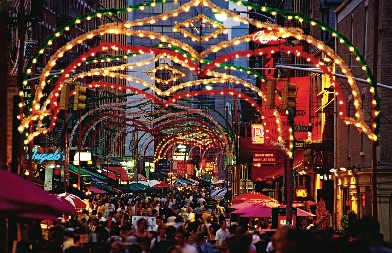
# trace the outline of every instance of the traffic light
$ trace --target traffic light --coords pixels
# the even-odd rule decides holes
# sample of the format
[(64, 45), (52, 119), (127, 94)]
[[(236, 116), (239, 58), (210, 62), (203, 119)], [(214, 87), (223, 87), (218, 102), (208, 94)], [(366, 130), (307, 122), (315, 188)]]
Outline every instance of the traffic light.
[(68, 110), (69, 106), (69, 87), (67, 83), (63, 83), (63, 85), (60, 94), (60, 110)]
[(282, 95), (282, 109), (285, 110), (289, 108), (294, 109), (296, 108), (297, 87), (297, 84), (290, 83), (289, 80), (285, 80), (284, 83)]
[(74, 101), (73, 110), (84, 110), (86, 107), (86, 96), (87, 88), (79, 85), (75, 85), (75, 90)]
[(266, 90), (266, 95), (267, 97), (266, 104), (265, 108), (268, 109), (274, 109), (275, 107), (275, 94), (276, 84), (275, 80), (269, 80), (267, 81)]

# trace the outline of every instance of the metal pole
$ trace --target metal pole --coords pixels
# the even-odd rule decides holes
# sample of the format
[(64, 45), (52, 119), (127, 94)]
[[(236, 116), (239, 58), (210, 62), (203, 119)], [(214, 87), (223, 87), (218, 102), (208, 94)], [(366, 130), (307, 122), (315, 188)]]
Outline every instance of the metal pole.
[[(373, 33), (374, 31), (373, 44), (373, 71), (374, 83), (378, 84), (377, 83), (377, 78), (378, 72), (377, 68), (378, 64), (378, 48), (379, 18), (379, 0), (374, 0), (374, 26)], [(377, 179), (377, 141), (372, 141), (372, 182), (373, 204), (373, 217), (378, 219), (378, 212)], [(374, 93), (377, 97), (377, 84), (374, 87)], [(374, 122), (376, 121), (377, 116), (373, 116)]]
[(234, 122), (232, 123), (235, 123), (235, 153), (236, 163), (235, 167), (236, 185), (236, 194), (239, 195), (240, 193), (240, 175), (239, 156), (239, 137), (238, 118), (238, 114), (237, 107), (236, 96), (233, 97), (234, 115)]
[[(77, 184), (78, 189), (80, 190), (81, 188), (81, 158), (80, 154), (81, 152), (81, 139), (82, 135), (81, 130), (81, 122), (79, 125), (78, 141), (78, 145), (77, 147), (79, 159), (78, 166)], [(81, 110), (79, 110), (79, 119), (81, 119)]]

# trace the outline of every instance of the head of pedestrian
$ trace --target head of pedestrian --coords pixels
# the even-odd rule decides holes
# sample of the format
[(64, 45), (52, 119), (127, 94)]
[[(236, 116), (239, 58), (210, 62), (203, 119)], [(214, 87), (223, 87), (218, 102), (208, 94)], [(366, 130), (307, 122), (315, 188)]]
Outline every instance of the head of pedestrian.
[(227, 229), (227, 225), (226, 221), (221, 221), (220, 224), (222, 230), (226, 230)]
[(176, 245), (183, 246), (185, 244), (186, 240), (186, 231), (183, 229), (178, 229), (175, 234), (175, 241)]
[(279, 228), (272, 237), (271, 239), (273, 247), (275, 251), (275, 253), (286, 253), (290, 252), (295, 251), (298, 245), (296, 244), (301, 240), (299, 232), (295, 229), (288, 226), (284, 226), (280, 228)]

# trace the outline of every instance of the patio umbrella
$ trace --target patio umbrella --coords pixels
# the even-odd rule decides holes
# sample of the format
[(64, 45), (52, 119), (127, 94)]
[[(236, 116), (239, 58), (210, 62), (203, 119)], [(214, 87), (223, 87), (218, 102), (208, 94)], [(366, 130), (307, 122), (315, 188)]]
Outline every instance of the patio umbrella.
[(242, 208), (234, 211), (230, 213), (237, 214), (243, 214), (251, 211), (255, 209), (257, 209), (261, 207), (261, 205), (253, 204), (252, 205), (245, 207)]
[(67, 193), (63, 193), (58, 195), (58, 198), (64, 201), (66, 201), (70, 203), (76, 209), (85, 209), (87, 205), (83, 202), (84, 201), (75, 195)]
[(254, 205), (254, 203), (248, 202), (242, 202), (244, 203), (235, 204), (228, 207), (228, 208), (235, 209), (241, 209), (245, 207), (248, 207)]
[(86, 188), (91, 192), (96, 193), (94, 194), (99, 194), (108, 193), (104, 190), (102, 190), (94, 186), (90, 186)]
[(36, 218), (44, 218), (57, 219), (56, 217), (62, 216), (63, 213), (70, 214), (76, 213), (76, 210), (70, 205), (60, 200), (55, 196), (50, 194), (41, 188), (13, 173), (0, 169), (0, 213), (17, 217)]
[(258, 206), (258, 207), (251, 209), (245, 213), (240, 216), (242, 217), (249, 218), (251, 217), (268, 218), (272, 216), (272, 209), (268, 207), (264, 206)]
[(161, 189), (169, 188), (173, 187), (173, 186), (167, 183), (163, 182), (160, 183), (153, 186), (152, 187), (152, 188), (160, 190)]
[(237, 196), (232, 199), (232, 203), (251, 202), (273, 202), (278, 203), (278, 201), (270, 197), (260, 193), (252, 192), (248, 192), (250, 193), (245, 193)]

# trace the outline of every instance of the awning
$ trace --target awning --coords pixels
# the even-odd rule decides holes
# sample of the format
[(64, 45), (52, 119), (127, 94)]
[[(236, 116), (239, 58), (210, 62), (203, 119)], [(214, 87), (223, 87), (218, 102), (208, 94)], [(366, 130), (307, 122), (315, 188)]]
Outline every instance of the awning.
[(300, 151), (296, 151), (295, 154), (293, 164), (293, 168), (294, 170), (299, 168), (299, 167), (303, 165), (304, 161), (304, 151), (302, 150), (298, 150)]
[[(101, 175), (97, 172), (90, 171), (89, 169), (81, 168), (80, 171), (81, 174), (84, 175), (90, 175), (95, 178), (99, 180), (106, 181), (106, 176), (103, 176)], [(71, 172), (78, 173), (78, 167), (75, 166), (69, 163), (68, 168)], [(63, 166), (62, 167), (63, 169)]]
[(255, 182), (260, 182), (270, 178), (274, 179), (274, 178), (282, 176), (284, 173), (284, 163), (279, 163), (279, 164), (272, 166), (263, 165), (260, 167), (252, 166), (252, 181)]
[(127, 172), (123, 167), (119, 166), (109, 166), (109, 168), (107, 171), (107, 166), (103, 166), (102, 169), (105, 170), (101, 173), (106, 174), (107, 174), (108, 177), (114, 180), (118, 180), (127, 181), (129, 180), (129, 177)]

